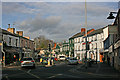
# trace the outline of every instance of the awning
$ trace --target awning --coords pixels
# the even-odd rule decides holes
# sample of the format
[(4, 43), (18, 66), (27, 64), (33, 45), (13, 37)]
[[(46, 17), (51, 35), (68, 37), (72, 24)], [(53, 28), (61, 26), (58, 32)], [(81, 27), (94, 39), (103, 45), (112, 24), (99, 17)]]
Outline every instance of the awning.
[(17, 54), (21, 53), (21, 49), (19, 48), (17, 48), (13, 47), (15, 48), (11, 47), (4, 47), (3, 50), (8, 53), (17, 53)]

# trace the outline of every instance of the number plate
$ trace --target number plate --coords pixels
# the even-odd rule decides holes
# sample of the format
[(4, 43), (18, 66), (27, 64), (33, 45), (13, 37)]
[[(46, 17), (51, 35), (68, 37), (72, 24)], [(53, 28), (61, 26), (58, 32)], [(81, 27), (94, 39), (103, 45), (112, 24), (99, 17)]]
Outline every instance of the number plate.
[(31, 62), (26, 62), (26, 64), (29, 64)]

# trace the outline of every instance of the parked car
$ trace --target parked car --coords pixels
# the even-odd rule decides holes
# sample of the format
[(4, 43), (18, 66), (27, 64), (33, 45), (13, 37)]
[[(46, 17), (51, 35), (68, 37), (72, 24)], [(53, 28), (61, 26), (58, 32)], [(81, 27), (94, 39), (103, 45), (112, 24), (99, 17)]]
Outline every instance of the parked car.
[(65, 61), (66, 59), (68, 61), (70, 58), (71, 57), (66, 57)]
[(68, 60), (68, 64), (78, 64), (78, 59), (76, 58), (71, 58)]
[[(92, 63), (97, 62), (93, 59), (89, 58), (87, 58), (87, 62), (91, 62)], [(85, 63), (85, 58), (83, 58), (82, 61), (83, 62)]]
[(31, 67), (35, 68), (35, 60), (31, 57), (25, 57), (23, 58), (22, 58), (20, 62), (21, 62), (21, 66), (22, 68), (25, 67)]
[(59, 60), (65, 60), (66, 59), (65, 56), (59, 56)]

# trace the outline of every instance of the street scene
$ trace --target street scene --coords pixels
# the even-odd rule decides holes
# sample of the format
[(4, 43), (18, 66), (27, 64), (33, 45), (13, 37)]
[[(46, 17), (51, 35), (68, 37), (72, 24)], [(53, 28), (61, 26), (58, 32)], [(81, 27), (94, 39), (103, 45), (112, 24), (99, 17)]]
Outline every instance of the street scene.
[(1, 2), (0, 4), (2, 12), (2, 25), (0, 29), (0, 76), (1, 80), (28, 80), (26, 79), (33, 80), (62, 80), (66, 79), (73, 80), (87, 79), (90, 80), (105, 79), (120, 80), (120, 1), (115, 2), (91, 2), (86, 1), (82, 2), (9, 2)]

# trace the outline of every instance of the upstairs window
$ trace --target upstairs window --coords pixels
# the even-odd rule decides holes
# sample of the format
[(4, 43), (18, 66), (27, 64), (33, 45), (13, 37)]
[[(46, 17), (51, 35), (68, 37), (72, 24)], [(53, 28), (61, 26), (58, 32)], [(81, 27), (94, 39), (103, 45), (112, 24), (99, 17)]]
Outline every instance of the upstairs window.
[(9, 36), (9, 44), (11, 47), (11, 38)]
[(16, 39), (16, 48), (18, 45), (17, 42), (18, 44), (18, 39)]

